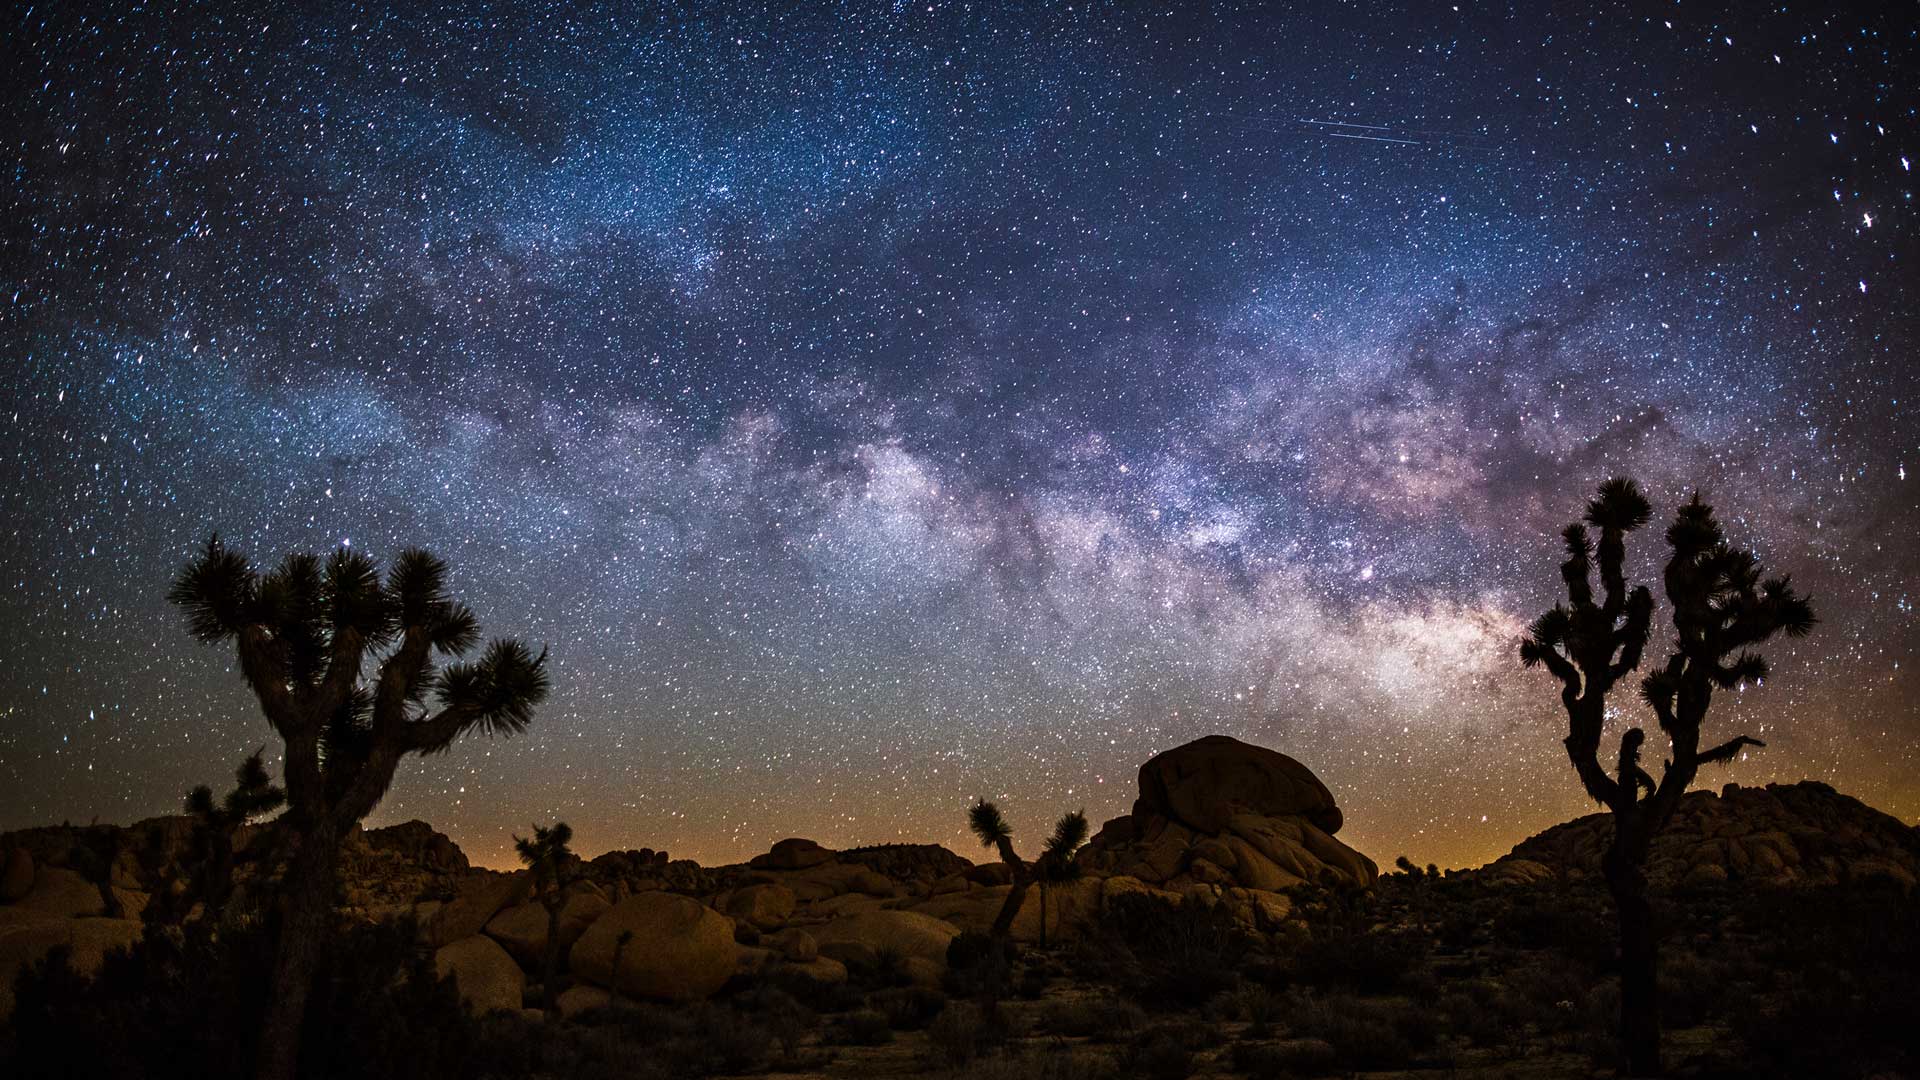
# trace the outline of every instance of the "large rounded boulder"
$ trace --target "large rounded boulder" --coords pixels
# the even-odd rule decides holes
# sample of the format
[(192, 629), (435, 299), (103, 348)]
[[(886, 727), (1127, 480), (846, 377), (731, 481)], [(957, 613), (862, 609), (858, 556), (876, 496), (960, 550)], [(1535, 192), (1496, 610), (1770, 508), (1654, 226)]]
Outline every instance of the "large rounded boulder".
[[(537, 900), (504, 908), (487, 922), (484, 933), (500, 944), (522, 965), (530, 971), (540, 972), (546, 954), (550, 921), (546, 907)], [(568, 893), (560, 909), (559, 929), (561, 957), (588, 927), (613, 906), (592, 884), (583, 883)]]
[(1159, 754), (1140, 768), (1140, 792), (1131, 814), (1106, 822), (1078, 859), (1084, 869), (1136, 878), (1150, 886), (1181, 892), (1195, 886), (1213, 891), (1243, 889), (1272, 894), (1307, 883), (1342, 888), (1368, 888), (1378, 876), (1375, 863), (1333, 837), (1343, 818), (1329, 790), (1308, 768), (1288, 755), (1215, 734)]
[(435, 953), (436, 972), (443, 977), (452, 974), (461, 999), (477, 1012), (483, 1014), (497, 1010), (517, 1010), (521, 1008), (526, 979), (522, 970), (502, 947), (490, 938), (475, 935), (440, 948)]
[[(572, 973), (630, 996), (679, 1001), (702, 1000), (717, 992), (735, 970), (736, 950), (732, 920), (687, 897), (654, 890), (622, 899), (592, 924), (572, 947), (569, 963)], [(632, 934), (622, 946), (622, 933)]]
[(1134, 817), (1166, 817), (1202, 834), (1222, 834), (1236, 815), (1247, 814), (1263, 817), (1302, 817), (1329, 835), (1337, 833), (1344, 821), (1330, 791), (1306, 766), (1287, 755), (1219, 734), (1201, 738), (1157, 755), (1142, 766), (1139, 775), (1140, 794), (1134, 808)]
[(960, 932), (957, 926), (940, 918), (918, 912), (888, 909), (869, 911), (847, 916), (810, 929), (820, 954), (845, 960), (846, 953), (867, 961), (889, 953), (904, 958), (920, 958), (944, 965), (949, 944)]

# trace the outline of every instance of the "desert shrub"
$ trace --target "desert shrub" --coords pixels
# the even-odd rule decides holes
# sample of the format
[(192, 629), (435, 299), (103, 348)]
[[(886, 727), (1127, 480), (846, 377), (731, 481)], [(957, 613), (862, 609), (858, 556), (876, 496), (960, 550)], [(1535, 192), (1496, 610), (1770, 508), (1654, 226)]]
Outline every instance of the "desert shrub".
[(886, 1015), (876, 1010), (864, 1009), (851, 1012), (837, 1019), (831, 1028), (829, 1036), (833, 1042), (848, 1045), (881, 1045), (891, 1042), (893, 1038), (893, 1030)]
[(1570, 890), (1537, 890), (1514, 897), (1493, 916), (1493, 938), (1503, 945), (1548, 951), (1589, 971), (1597, 972), (1615, 970), (1618, 929), (1613, 916), (1596, 897)]
[(1211, 1031), (1202, 1024), (1187, 1022), (1157, 1024), (1138, 1033), (1122, 1050), (1117, 1063), (1119, 1071), (1126, 1076), (1143, 1077), (1153, 1080), (1184, 1080), (1193, 1073), (1195, 1052), (1213, 1042)]
[(1196, 903), (1173, 904), (1146, 894), (1121, 895), (1109, 906), (1099, 926), (1097, 947), (1111, 954), (1107, 972), (1128, 991), (1150, 1006), (1194, 1008), (1236, 983), (1239, 963), (1248, 950), (1248, 939), (1224, 908)]
[[(675, 1077), (694, 1077), (755, 1070), (765, 1065), (771, 1054), (773, 1036), (768, 1026), (754, 1016), (725, 1004), (706, 1003), (682, 1008), (636, 1003), (590, 1010), (577, 1018), (582, 1025), (594, 1029), (592, 1038), (585, 1040), (588, 1061), (602, 1065), (619, 1060), (646, 1060), (662, 1074)], [(554, 1070), (550, 1062), (541, 1061), (519, 1075), (540, 1075)], [(554, 1039), (549, 1025), (533, 1022), (528, 1027), (541, 1038)], [(490, 1065), (484, 1071), (496, 1076), (515, 1075)]]
[(947, 1005), (947, 997), (938, 991), (922, 987), (898, 987), (875, 992), (868, 997), (870, 1006), (884, 1015), (890, 1028), (899, 1031), (915, 1031), (924, 1029)]
[(774, 986), (762, 982), (733, 999), (735, 1006), (753, 1015), (778, 1045), (785, 1060), (793, 1061), (806, 1034), (819, 1024), (818, 1014), (803, 1004), (792, 995)]
[(1762, 999), (1733, 1010), (1727, 1020), (1748, 1051), (1751, 1071), (1760, 1075), (1824, 1077), (1913, 1074), (1920, 1071), (1920, 1040), (1914, 1037), (1914, 1017), (1920, 1015), (1920, 935), (1914, 898), (1896, 889), (1855, 886), (1841, 888), (1759, 892), (1744, 898), (1737, 912), (1738, 921), (1756, 935), (1754, 959), (1780, 973), (1778, 985)]
[(1013, 983), (1013, 970), (1018, 957), (1011, 940), (993, 938), (974, 932), (963, 932), (948, 943), (948, 971), (944, 977), (946, 991), (954, 997), (999, 999), (1010, 995)]
[(1293, 976), (1303, 984), (1320, 988), (1347, 987), (1364, 994), (1382, 994), (1407, 990), (1417, 975), (1425, 974), (1426, 956), (1425, 944), (1411, 934), (1385, 931), (1354, 932), (1331, 928), (1303, 943), (1293, 957)]
[(982, 1054), (1005, 1044), (1012, 1036), (1011, 1027), (1003, 1011), (991, 1003), (954, 1002), (942, 1011), (927, 1028), (927, 1038), (930, 1052), (938, 1062), (953, 1065), (967, 1064)]
[(1096, 998), (1051, 1002), (1040, 1012), (1039, 1027), (1045, 1033), (1070, 1037), (1083, 1037), (1098, 1042), (1114, 1042), (1130, 1039), (1146, 1025), (1146, 1015), (1140, 1007), (1130, 1002), (1108, 998)]
[(1275, 1042), (1238, 1042), (1232, 1048), (1230, 1060), (1234, 1071), (1248, 1074), (1251, 1080), (1278, 1080), (1299, 1076), (1320, 1076), (1340, 1071), (1340, 1058), (1334, 1047), (1321, 1039), (1299, 1038)]
[(1074, 1052), (1069, 1046), (1027, 1048), (1024, 1052), (1009, 1051), (979, 1058), (966, 1065), (938, 1074), (950, 1080), (1116, 1080), (1114, 1070), (1105, 1063)]
[[(70, 1075), (96, 1077), (243, 1077), (251, 1073), (269, 992), (274, 937), (259, 923), (215, 930), (202, 920), (179, 928), (151, 923), (131, 949), (111, 953), (94, 979), (73, 972), (62, 948), (19, 972), (10, 1038), (0, 1040), (0, 1076)], [(437, 978), (429, 955), (414, 946), (410, 924), (356, 927), (338, 937), (328, 949), (311, 995), (300, 1061), (303, 1076), (455, 1077), (463, 1074), (476, 1029), (449, 981)]]
[(776, 968), (762, 977), (761, 983), (805, 1003), (815, 1013), (840, 1013), (863, 1007), (864, 995), (852, 980), (850, 969), (849, 981), (823, 984), (806, 975)]
[(1295, 1035), (1320, 1039), (1332, 1046), (1343, 1067), (1362, 1069), (1401, 1069), (1413, 1063), (1417, 1053), (1433, 1046), (1438, 1038), (1438, 1019), (1427, 1009), (1404, 1001), (1363, 999), (1343, 992), (1323, 995), (1296, 991), (1287, 1001), (1288, 1024)]
[(1438, 998), (1436, 1007), (1447, 1031), (1468, 1040), (1472, 1045), (1489, 1048), (1513, 1046), (1525, 1032), (1525, 1021), (1513, 1015), (1510, 998), (1495, 985), (1479, 980), (1464, 980), (1450, 984), (1450, 988)]

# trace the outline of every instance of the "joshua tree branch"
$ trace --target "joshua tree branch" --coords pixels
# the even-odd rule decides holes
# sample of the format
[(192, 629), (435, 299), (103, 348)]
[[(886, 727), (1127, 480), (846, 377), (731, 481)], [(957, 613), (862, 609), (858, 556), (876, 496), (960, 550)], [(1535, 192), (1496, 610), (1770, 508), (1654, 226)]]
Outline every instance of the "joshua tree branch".
[(1695, 760), (1699, 764), (1710, 764), (1731, 761), (1747, 746), (1764, 747), (1764, 742), (1746, 735), (1741, 735), (1719, 746), (1698, 754)]
[(319, 723), (334, 715), (351, 697), (358, 682), (365, 649), (365, 640), (362, 634), (349, 626), (338, 629), (333, 640), (329, 666), (311, 704), (313, 713)]
[(255, 694), (267, 719), (276, 731), (284, 735), (301, 724), (302, 720), (293, 699), (286, 663), (275, 640), (266, 626), (257, 623), (244, 626), (238, 632), (237, 649), (244, 676)]
[(430, 652), (430, 636), (423, 627), (411, 626), (405, 630), (400, 647), (381, 663), (374, 697), (374, 730), (384, 738), (398, 731), (405, 722), (409, 694), (415, 685)]

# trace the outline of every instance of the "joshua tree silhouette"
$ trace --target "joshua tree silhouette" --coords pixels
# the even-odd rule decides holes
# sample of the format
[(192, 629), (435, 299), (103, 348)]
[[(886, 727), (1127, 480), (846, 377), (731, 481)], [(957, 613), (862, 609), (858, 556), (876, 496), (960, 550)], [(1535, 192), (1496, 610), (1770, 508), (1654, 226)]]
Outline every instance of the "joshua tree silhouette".
[(235, 772), (236, 786), (217, 804), (211, 788), (203, 784), (191, 790), (185, 798), (185, 810), (194, 820), (194, 830), (190, 839), (192, 863), (189, 888), (166, 904), (150, 903), (146, 909), (151, 918), (172, 921), (186, 916), (195, 902), (204, 904), (207, 917), (220, 921), (232, 894), (235, 863), (233, 832), (254, 818), (278, 810), (285, 802), (285, 791), (273, 783), (263, 761), (264, 747), (245, 758)]
[(516, 851), (521, 861), (532, 872), (535, 894), (548, 914), (548, 933), (543, 959), (542, 986), (542, 1008), (551, 1017), (557, 1015), (558, 973), (561, 945), (561, 912), (566, 899), (564, 890), (574, 872), (575, 857), (569, 847), (573, 830), (564, 822), (556, 822), (551, 828), (534, 825), (531, 838), (514, 837)]
[(1072, 880), (1080, 871), (1072, 856), (1087, 839), (1087, 823), (1083, 811), (1066, 814), (1059, 821), (1040, 858), (1030, 866), (1014, 851), (1011, 840), (1012, 830), (995, 804), (982, 799), (969, 810), (969, 828), (985, 847), (996, 850), (1011, 872), (1011, 889), (989, 931), (989, 936), (998, 939), (1008, 937), (1029, 888), (1038, 880), (1042, 887), (1041, 938), (1045, 943), (1046, 891), (1049, 884)]
[(1063, 815), (1057, 823), (1034, 867), (1041, 894), (1041, 913), (1040, 946), (1045, 947), (1047, 943), (1048, 898), (1051, 886), (1070, 882), (1080, 877), (1082, 870), (1073, 856), (1086, 841), (1088, 834), (1088, 823), (1083, 809)]
[[(1568, 717), (1567, 754), (1589, 796), (1611, 810), (1616, 828), (1602, 867), (1618, 911), (1621, 939), (1621, 1033), (1631, 1075), (1658, 1075), (1660, 1067), (1655, 971), (1657, 946), (1643, 869), (1653, 838), (1664, 828), (1701, 765), (1732, 761), (1745, 747), (1765, 744), (1745, 734), (1702, 751), (1700, 730), (1715, 691), (1766, 679), (1767, 663), (1748, 649), (1782, 631), (1793, 638), (1807, 634), (1816, 622), (1811, 606), (1783, 576), (1763, 580), (1756, 556), (1731, 545), (1699, 494), (1678, 509), (1665, 537), (1671, 550), (1663, 582), (1677, 638), (1666, 665), (1643, 679), (1640, 691), (1670, 742), (1671, 755), (1657, 784), (1638, 762), (1644, 731), (1634, 727), (1622, 734), (1616, 774), (1610, 777), (1599, 761), (1609, 690), (1639, 665), (1651, 628), (1655, 601), (1644, 585), (1628, 591), (1623, 570), (1625, 535), (1648, 522), (1652, 508), (1632, 480), (1614, 478), (1601, 485), (1581, 522), (1563, 530), (1567, 557), (1560, 567), (1569, 602), (1556, 605), (1533, 622), (1519, 652), (1525, 666), (1543, 665), (1562, 682), (1561, 699)], [(1603, 594), (1596, 600), (1590, 573), (1597, 554)], [(1587, 527), (1599, 530), (1597, 548)]]
[(463, 657), (479, 642), (476, 615), (446, 594), (444, 561), (421, 549), (404, 550), (383, 578), (375, 562), (344, 547), (327, 558), (296, 552), (264, 575), (215, 536), (175, 580), (169, 598), (186, 610), (189, 632), (205, 643), (235, 642), (240, 669), (270, 726), (284, 741), (287, 812), (278, 823), (293, 848), (285, 872), (271, 1002), (262, 1030), (258, 1075), (262, 1080), (293, 1080), (302, 1022), (318, 959), (330, 932), (340, 844), (347, 831), (379, 804), (403, 756), (443, 751), (467, 733), (510, 735), (525, 729), (549, 689), (545, 652), (536, 657), (517, 640), (492, 641), (478, 661), (434, 666), (433, 655)]

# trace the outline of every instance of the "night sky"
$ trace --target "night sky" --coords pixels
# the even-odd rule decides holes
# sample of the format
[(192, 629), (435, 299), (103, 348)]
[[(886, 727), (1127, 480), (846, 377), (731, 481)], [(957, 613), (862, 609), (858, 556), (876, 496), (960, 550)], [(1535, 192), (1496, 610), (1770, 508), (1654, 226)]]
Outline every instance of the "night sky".
[[(163, 814), (272, 738), (224, 649), (195, 645), (164, 598), (169, 579), (214, 529), (259, 560), (346, 543), (381, 558), (417, 542), (444, 554), (486, 630), (551, 646), (556, 690), (529, 735), (409, 761), (370, 825), (425, 817), (484, 863), (510, 862), (510, 831), (563, 817), (584, 853), (644, 845), (711, 862), (743, 858), (790, 834), (831, 845), (937, 840), (966, 853), (964, 807), (989, 795), (1030, 840), (1063, 810), (1123, 813), (1142, 760), (1185, 739), (1222, 731), (1299, 757), (1336, 791), (1350, 842), (1376, 858), (1472, 865), (1587, 807), (1565, 759), (1556, 684), (1515, 658), (1521, 626), (1555, 599), (1558, 530), (1606, 475), (1638, 476), (1664, 515), (1697, 484), (1741, 540), (1811, 593), (1824, 623), (1805, 641), (1773, 643), (1774, 679), (1718, 701), (1708, 741), (1747, 731), (1770, 743), (1701, 785), (1820, 779), (1911, 821), (1919, 816), (1920, 214), (1919, 9), (1904, 0), (1863, 16), (1795, 5), (1730, 21), (1701, 5), (1310, 5), (1310, 14), (1160, 14), (1078, 3), (1019, 13), (944, 3), (612, 8), (334, 5), (248, 16), (166, 5), (45, 3), (12, 13), (0, 139), (10, 163), (0, 244), (0, 827)], [(1658, 528), (1634, 537), (1640, 580), (1657, 568)], [(1620, 725), (1652, 719), (1622, 691)]]

